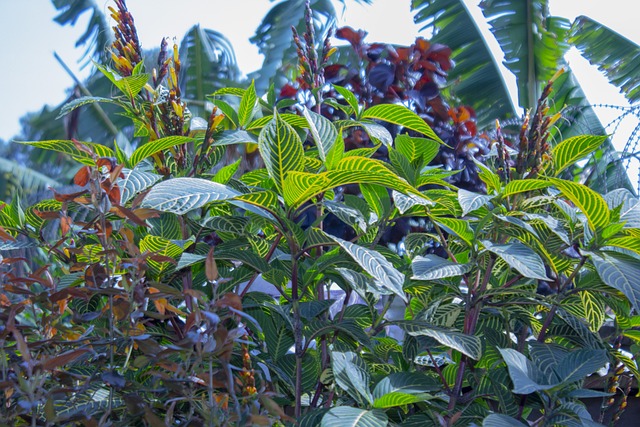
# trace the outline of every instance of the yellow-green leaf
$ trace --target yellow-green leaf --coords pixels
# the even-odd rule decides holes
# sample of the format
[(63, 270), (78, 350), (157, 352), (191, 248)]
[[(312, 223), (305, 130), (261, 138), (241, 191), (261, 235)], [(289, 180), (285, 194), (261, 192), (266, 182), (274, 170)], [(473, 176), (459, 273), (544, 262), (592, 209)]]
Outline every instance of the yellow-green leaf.
[(427, 123), (416, 114), (407, 108), (401, 105), (391, 104), (380, 104), (365, 110), (362, 116), (363, 119), (376, 119), (399, 125), (423, 134), (429, 138), (442, 144), (444, 144)]
[(550, 182), (544, 180), (538, 179), (523, 179), (521, 180), (515, 180), (508, 183), (505, 187), (503, 195), (506, 196), (510, 196), (515, 194), (537, 190), (541, 189), (546, 188), (552, 185)]
[(602, 196), (584, 185), (572, 182), (554, 178), (549, 178), (553, 185), (561, 191), (564, 196), (580, 209), (587, 219), (590, 225), (593, 229), (602, 228), (609, 224), (610, 220), (610, 214), (608, 206)]
[(607, 139), (606, 135), (602, 136), (586, 135), (581, 135), (572, 137), (571, 137), (557, 144), (552, 150), (553, 158), (556, 171), (556, 176), (562, 172), (565, 169), (584, 157), (596, 150)]
[(262, 129), (259, 136), (258, 147), (266, 168), (278, 189), (282, 191), (285, 178), (288, 172), (302, 171), (304, 166), (304, 152), (302, 142), (294, 129), (276, 114), (274, 118), (267, 126)]
[[(20, 144), (28, 145), (47, 150), (55, 151), (67, 154), (84, 164), (91, 165), (95, 164), (91, 155), (77, 148), (73, 141), (67, 140), (48, 140), (44, 141), (19, 141)], [(87, 142), (80, 142), (95, 153), (97, 157), (114, 157), (115, 155), (113, 151), (108, 147), (99, 144)]]
[(151, 141), (137, 148), (132, 154), (130, 160), (131, 167), (134, 167), (143, 160), (159, 152), (181, 144), (185, 144), (192, 141), (193, 138), (182, 136), (170, 136)]

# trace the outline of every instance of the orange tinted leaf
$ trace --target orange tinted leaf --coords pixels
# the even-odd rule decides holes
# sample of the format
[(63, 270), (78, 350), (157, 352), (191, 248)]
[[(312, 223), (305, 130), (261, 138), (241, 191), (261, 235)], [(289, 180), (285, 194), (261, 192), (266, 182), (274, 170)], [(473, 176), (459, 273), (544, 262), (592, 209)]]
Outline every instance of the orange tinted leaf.
[(63, 236), (67, 234), (69, 231), (72, 224), (72, 220), (71, 218), (67, 216), (63, 216), (60, 220), (60, 224), (61, 232)]
[(114, 303), (113, 308), (113, 312), (116, 319), (118, 321), (125, 319), (129, 314), (131, 305), (128, 300), (122, 299), (117, 299)]
[(42, 364), (43, 369), (47, 370), (51, 370), (69, 363), (76, 359), (83, 354), (90, 351), (87, 349), (78, 349), (68, 352), (44, 361)]
[(238, 311), (242, 311), (242, 302), (240, 296), (234, 293), (228, 292), (221, 298), (216, 302), (216, 306), (223, 308), (230, 307)]
[(1, 227), (0, 228), (0, 238), (1, 240), (10, 241), (16, 241), (16, 239), (8, 233)]
[(76, 185), (83, 187), (89, 182), (91, 171), (90, 167), (86, 166), (84, 166), (76, 173), (73, 180)]
[(205, 271), (207, 279), (211, 282), (213, 282), (217, 280), (219, 276), (217, 267), (214, 256), (214, 248), (212, 247), (209, 251), (205, 261)]

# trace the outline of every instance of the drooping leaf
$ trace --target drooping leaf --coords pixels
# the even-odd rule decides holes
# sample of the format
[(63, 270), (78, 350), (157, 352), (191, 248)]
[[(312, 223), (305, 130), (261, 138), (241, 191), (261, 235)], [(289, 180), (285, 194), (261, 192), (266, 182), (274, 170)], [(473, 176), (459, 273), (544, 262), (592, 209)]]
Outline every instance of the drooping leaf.
[(541, 280), (551, 281), (546, 275), (544, 263), (538, 254), (530, 248), (518, 241), (514, 241), (506, 244), (495, 244), (489, 241), (485, 240), (482, 242), (486, 249), (502, 258), (506, 263), (525, 277)]
[(124, 205), (135, 196), (150, 187), (162, 178), (160, 175), (144, 171), (127, 169), (123, 169), (124, 178), (118, 178), (117, 183), (120, 188), (121, 194), (121, 204)]
[(407, 108), (401, 105), (391, 104), (378, 104), (364, 111), (362, 117), (364, 119), (376, 119), (399, 125), (411, 130), (421, 133), (430, 139), (439, 143), (444, 144), (427, 123), (416, 114)]
[(472, 192), (462, 189), (458, 189), (458, 200), (463, 211), (462, 214), (464, 216), (473, 211), (487, 205), (491, 201), (492, 197), (487, 195)]
[(629, 101), (633, 103), (640, 100), (640, 78), (637, 71), (640, 67), (640, 46), (616, 32), (589, 17), (579, 15), (573, 24), (571, 41), (593, 65), (597, 65), (599, 70), (605, 74), (611, 83), (620, 88)]
[(304, 108), (303, 113), (307, 121), (313, 139), (318, 149), (318, 153), (322, 161), (326, 161), (328, 154), (332, 148), (338, 136), (338, 132), (330, 121), (321, 115)]
[[(85, 164), (92, 165), (94, 164), (92, 156), (84, 151), (77, 148), (73, 141), (65, 140), (48, 140), (46, 141), (18, 141), (18, 143), (43, 149), (55, 151), (71, 155), (74, 158)], [(81, 144), (86, 146), (91, 150), (93, 150), (98, 157), (114, 157), (115, 155), (111, 149), (103, 145), (87, 142), (81, 142)]]
[(210, 202), (232, 199), (240, 194), (232, 189), (221, 184), (197, 178), (174, 178), (160, 183), (154, 186), (142, 202), (141, 207), (154, 209), (165, 212), (171, 212), (180, 215), (201, 207)]
[(610, 361), (606, 350), (581, 349), (568, 353), (557, 367), (556, 372), (558, 376), (563, 382), (568, 383), (579, 381), (590, 375), (602, 367)]
[(191, 142), (194, 138), (182, 136), (169, 136), (152, 141), (151, 141), (137, 148), (132, 154), (130, 158), (130, 165), (134, 167), (143, 160), (159, 152), (173, 147)]
[(604, 283), (622, 292), (627, 298), (637, 312), (640, 313), (640, 283), (636, 280), (640, 271), (640, 261), (636, 258), (626, 255), (612, 252), (607, 253), (592, 254), (592, 260), (598, 274)]
[(534, 365), (521, 353), (512, 349), (499, 349), (503, 359), (506, 362), (510, 377), (513, 383), (513, 392), (517, 394), (530, 394), (539, 391), (550, 389), (558, 384), (539, 384), (542, 375)]
[(429, 254), (425, 256), (417, 256), (413, 261), (411, 265), (413, 273), (412, 279), (419, 280), (434, 280), (449, 277), (453, 277), (462, 275), (470, 271), (473, 265), (469, 264), (459, 264), (437, 256)]
[(589, 154), (593, 152), (604, 143), (608, 136), (582, 135), (568, 138), (562, 141), (552, 148), (552, 154), (557, 176), (568, 167), (573, 165), (577, 161), (585, 157)]
[(435, 379), (420, 372), (398, 372), (385, 377), (380, 381), (376, 385), (373, 391), (373, 397), (376, 399), (393, 392), (400, 392), (412, 395), (425, 393), (439, 390), (441, 386)]
[(386, 259), (379, 253), (374, 250), (366, 248), (344, 240), (334, 236), (327, 235), (336, 242), (368, 273), (373, 277), (378, 285), (389, 290), (398, 296), (407, 303), (407, 299), (404, 293), (403, 288), (405, 276), (401, 273)]
[(367, 411), (367, 410), (344, 406), (339, 406), (331, 409), (323, 416), (320, 427), (386, 427), (388, 424), (388, 417), (384, 412), (377, 410)]
[(497, 414), (493, 413), (495, 414), (491, 414), (484, 419), (482, 426), (485, 427), (526, 427), (526, 425), (519, 421), (509, 416), (502, 414)]
[(393, 323), (399, 326), (411, 336), (425, 336), (433, 338), (444, 345), (459, 351), (475, 360), (479, 360), (482, 354), (482, 347), (479, 336), (467, 335), (457, 331), (450, 330), (445, 328), (434, 326), (425, 322), (415, 321), (397, 321)]
[(337, 384), (358, 402), (372, 404), (373, 402), (373, 397), (369, 389), (370, 377), (366, 364), (362, 358), (356, 353), (349, 351), (331, 351), (331, 358), (333, 374)]

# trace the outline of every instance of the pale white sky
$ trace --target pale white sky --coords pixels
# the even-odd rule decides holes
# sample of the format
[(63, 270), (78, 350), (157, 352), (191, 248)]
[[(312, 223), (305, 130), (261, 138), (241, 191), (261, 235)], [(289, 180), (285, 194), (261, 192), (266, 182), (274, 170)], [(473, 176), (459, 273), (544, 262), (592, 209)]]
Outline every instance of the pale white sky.
[[(72, 48), (86, 26), (89, 15), (85, 16), (73, 27), (61, 27), (52, 20), (56, 12), (49, 0), (0, 0), (0, 29), (3, 41), (3, 57), (0, 69), (0, 139), (9, 140), (20, 132), (19, 118), (29, 111), (38, 111), (46, 104), (57, 105), (67, 97), (66, 90), (72, 86), (72, 80), (54, 59), (53, 52), (57, 52), (80, 79), (89, 75), (89, 66), (82, 70), (77, 62), (84, 50)], [(246, 74), (259, 68), (263, 60), (249, 40), (263, 17), (274, 3), (264, 0), (128, 0), (127, 4), (134, 17), (143, 47), (150, 48), (158, 45), (164, 36), (181, 38), (192, 25), (199, 22), (202, 26), (222, 32), (233, 44), (241, 71)], [(346, 0), (347, 6), (339, 24), (366, 29), (369, 33), (367, 40), (404, 44), (410, 44), (419, 34), (419, 27), (413, 23), (409, 0), (374, 0), (371, 6), (357, 4), (352, 0)], [(640, 44), (640, 26), (636, 25), (640, 4), (633, 0), (550, 0), (551, 14), (573, 19), (579, 15), (587, 15), (612, 28), (635, 42)], [(628, 105), (624, 97), (576, 52), (570, 52), (568, 59), (592, 104)], [(629, 119), (618, 131), (613, 141), (618, 149), (622, 149), (637, 120)], [(489, 32), (477, 6), (478, 0), (465, 0), (483, 30)], [(598, 113), (605, 125), (615, 118), (618, 112), (599, 108)], [(506, 69), (505, 76), (515, 95), (515, 79)], [(105, 8), (113, 2), (107, 0), (99, 0)], [(335, 1), (338, 12), (343, 10), (342, 5)], [(637, 172), (631, 172), (632, 177), (638, 176)], [(495, 42), (495, 53), (499, 51)]]

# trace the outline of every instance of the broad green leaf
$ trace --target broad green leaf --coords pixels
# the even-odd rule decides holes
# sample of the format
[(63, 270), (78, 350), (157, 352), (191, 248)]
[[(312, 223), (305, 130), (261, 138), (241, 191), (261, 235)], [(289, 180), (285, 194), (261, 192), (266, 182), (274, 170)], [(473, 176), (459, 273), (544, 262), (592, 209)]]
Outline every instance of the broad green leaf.
[(176, 267), (176, 271), (184, 268), (189, 267), (201, 262), (204, 262), (207, 257), (206, 255), (201, 255), (184, 252), (181, 256)]
[(380, 161), (357, 156), (349, 156), (342, 159), (333, 170), (318, 174), (313, 174), (297, 172), (290, 172), (286, 179), (283, 192), (284, 200), (291, 206), (296, 206), (308, 200), (318, 194), (337, 187), (349, 184), (378, 184), (405, 193), (410, 193), (422, 196), (419, 192), (405, 181), (392, 172)]
[(640, 238), (637, 236), (626, 236), (614, 238), (607, 240), (606, 245), (609, 246), (614, 246), (629, 250), (634, 252), (640, 255)]
[(220, 146), (240, 144), (258, 144), (258, 138), (251, 133), (244, 130), (225, 130), (214, 140), (213, 145), (216, 146)]
[(357, 353), (349, 351), (331, 351), (331, 363), (333, 374), (337, 384), (358, 402), (372, 404), (374, 400), (369, 388), (370, 378), (368, 367), (363, 359)]
[(592, 260), (598, 274), (604, 283), (622, 292), (627, 298), (638, 313), (640, 313), (640, 283), (637, 279), (640, 272), (640, 260), (627, 255), (610, 252), (606, 253), (592, 254)]
[(427, 165), (438, 154), (440, 146), (438, 142), (430, 139), (415, 137), (411, 137), (406, 134), (401, 134), (396, 137), (395, 142), (395, 148), (412, 162), (420, 161), (420, 165)]
[(416, 206), (433, 206), (435, 203), (422, 196), (418, 196), (414, 194), (404, 194), (394, 190), (392, 193), (393, 199), (396, 207), (401, 214), (403, 214), (411, 209)]
[(82, 106), (95, 103), (106, 103), (119, 104), (119, 101), (110, 98), (106, 98), (94, 96), (86, 96), (79, 98), (75, 99), (63, 105), (58, 116), (55, 118), (58, 119), (66, 115), (76, 109)]
[(354, 122), (359, 126), (363, 128), (372, 141), (374, 145), (378, 145), (381, 143), (387, 147), (391, 147), (393, 143), (393, 139), (389, 131), (383, 126), (375, 123), (359, 122)]
[(544, 180), (536, 179), (523, 179), (521, 180), (515, 180), (510, 182), (505, 186), (503, 194), (505, 197), (520, 193), (533, 191), (546, 188), (552, 185), (550, 182)]
[[(18, 141), (18, 143), (35, 147), (48, 150), (55, 151), (71, 155), (71, 156), (84, 164), (91, 165), (95, 164), (91, 155), (77, 148), (73, 141), (67, 140), (47, 140), (45, 141)], [(86, 146), (95, 153), (97, 157), (115, 157), (113, 150), (103, 145), (87, 142), (80, 142), (81, 144)]]
[(345, 88), (337, 85), (333, 85), (337, 92), (344, 98), (347, 103), (351, 108), (351, 114), (355, 114), (358, 119), (359, 117), (359, 108), (358, 101), (356, 97), (352, 92)]
[(265, 191), (256, 191), (246, 194), (239, 195), (234, 198), (237, 200), (239, 200), (249, 204), (267, 209), (272, 210), (276, 209), (278, 205), (278, 198), (277, 194), (271, 191)]
[(599, 136), (593, 135), (581, 135), (568, 138), (554, 146), (552, 149), (552, 154), (557, 176), (567, 168), (575, 164), (575, 162), (583, 158), (592, 153), (602, 145), (607, 138), (606, 135)]
[(337, 135), (335, 140), (328, 152), (326, 154), (325, 165), (328, 170), (334, 169), (340, 161), (345, 155), (345, 144), (341, 130)]
[(330, 120), (327, 119), (321, 115), (311, 111), (304, 107), (303, 112), (304, 116), (307, 120), (311, 135), (318, 149), (318, 153), (322, 161), (326, 161), (328, 154), (335, 143), (338, 136), (338, 132)]
[(483, 421), (482, 427), (526, 427), (528, 426), (519, 421), (509, 416), (502, 414), (497, 414), (493, 413), (486, 417)]
[(373, 397), (376, 399), (393, 392), (400, 392), (412, 395), (425, 393), (440, 390), (441, 384), (432, 377), (428, 376), (421, 372), (398, 372), (385, 377), (377, 383), (373, 391)]
[(480, 171), (478, 175), (480, 179), (484, 182), (487, 187), (487, 193), (490, 194), (494, 192), (500, 192), (502, 185), (499, 175), (491, 170), (485, 165), (473, 157), (473, 161)]
[(381, 185), (373, 184), (361, 184), (360, 187), (362, 195), (369, 205), (369, 206), (379, 218), (383, 218), (391, 212), (391, 199), (387, 189)]
[(216, 173), (212, 179), (212, 181), (222, 184), (227, 184), (237, 171), (241, 163), (242, 158), (237, 158), (239, 159), (230, 164), (223, 167)]
[(364, 119), (376, 119), (399, 125), (412, 130), (418, 132), (439, 143), (444, 144), (427, 123), (416, 114), (407, 108), (401, 105), (391, 104), (381, 104), (372, 107), (364, 111), (362, 117)]
[(160, 183), (153, 187), (142, 202), (141, 207), (154, 209), (165, 212), (171, 212), (180, 215), (201, 207), (208, 203), (215, 201), (227, 200), (236, 197), (239, 193), (221, 184), (197, 178), (174, 178)]
[[(233, 128), (237, 128), (239, 124), (239, 121), (237, 113), (231, 105), (224, 101), (220, 99), (213, 99), (212, 102), (224, 115), (226, 119), (230, 121), (233, 126)], [(246, 128), (249, 129), (249, 126)]]
[(417, 256), (413, 261), (411, 265), (413, 273), (412, 279), (419, 280), (434, 280), (449, 277), (459, 276), (469, 272), (473, 268), (472, 264), (459, 264), (435, 255), (430, 254), (425, 256)]
[(347, 206), (342, 203), (339, 203), (327, 200), (323, 203), (327, 210), (333, 214), (344, 223), (349, 225), (358, 231), (365, 232), (367, 231), (368, 225), (366, 220), (361, 212), (354, 208)]
[(320, 427), (387, 427), (388, 423), (388, 417), (384, 412), (377, 410), (370, 411), (346, 406), (339, 406), (331, 409), (323, 416)]
[(548, 178), (562, 193), (566, 197), (580, 209), (587, 219), (592, 228), (595, 230), (609, 225), (610, 217), (608, 206), (602, 196), (591, 189), (581, 184), (553, 178)]
[[(278, 114), (278, 117), (290, 125), (295, 128), (299, 128), (303, 129), (308, 127), (308, 121), (303, 117), (299, 116), (295, 114), (287, 113)], [(258, 130), (263, 128), (273, 120), (273, 115), (268, 115), (255, 120), (246, 126), (246, 130)]]
[(521, 353), (512, 349), (505, 349), (499, 348), (502, 358), (506, 362), (510, 377), (513, 383), (513, 392), (517, 394), (530, 394), (539, 391), (551, 389), (559, 384), (538, 384), (542, 375), (534, 365)]
[(390, 148), (388, 153), (390, 162), (400, 177), (401, 177), (411, 184), (412, 186), (416, 186), (418, 174), (418, 171), (405, 156), (398, 151)]
[(253, 80), (250, 85), (244, 92), (242, 96), (238, 110), (238, 116), (239, 126), (244, 127), (249, 124), (253, 116), (254, 109), (256, 105), (258, 99), (256, 93), (254, 82)]
[(411, 336), (425, 336), (433, 338), (443, 345), (459, 351), (475, 360), (479, 360), (482, 354), (482, 345), (479, 337), (471, 335), (467, 335), (460, 332), (447, 329), (429, 324), (429, 323), (417, 321), (396, 321), (392, 324), (396, 324)]
[(137, 170), (123, 169), (124, 178), (118, 178), (117, 183), (121, 191), (121, 204), (124, 205), (135, 196), (150, 187), (162, 178), (162, 176), (149, 172)]
[(491, 202), (492, 196), (472, 192), (462, 189), (458, 189), (458, 200), (463, 211), (461, 216), (465, 216), (469, 213), (472, 212), (481, 207), (485, 206)]
[(606, 350), (580, 349), (567, 354), (557, 367), (556, 372), (561, 381), (565, 383), (570, 383), (582, 380), (604, 366), (605, 364), (609, 363), (609, 358)]
[(284, 184), (285, 178), (288, 172), (302, 171), (304, 152), (302, 142), (294, 129), (276, 114), (274, 119), (260, 131), (258, 147), (266, 168), (278, 189), (282, 192)]
[(373, 404), (373, 408), (383, 409), (395, 407), (402, 406), (414, 403), (422, 402), (429, 399), (432, 396), (426, 395), (421, 395), (411, 394), (400, 392), (391, 392), (387, 394), (376, 399)]
[(368, 273), (375, 279), (376, 284), (391, 291), (407, 303), (407, 299), (404, 293), (403, 288), (405, 276), (401, 273), (385, 258), (381, 254), (374, 250), (365, 248), (334, 236), (327, 235), (336, 242)]
[(137, 148), (132, 154), (130, 158), (130, 165), (134, 167), (143, 160), (157, 153), (175, 146), (185, 144), (193, 141), (193, 138), (184, 136), (170, 136), (151, 141)]
[(530, 278), (547, 281), (551, 280), (546, 276), (545, 267), (543, 262), (539, 255), (530, 248), (518, 241), (514, 241), (506, 244), (495, 244), (489, 241), (485, 240), (481, 242), (487, 250), (495, 254), (504, 260), (507, 264), (525, 277)]
[(559, 365), (561, 361), (565, 359), (570, 350), (557, 344), (551, 343), (541, 343), (537, 341), (529, 341), (529, 355), (535, 366), (542, 374), (552, 382), (558, 382), (562, 379), (556, 375), (556, 369)]
[(447, 232), (455, 235), (460, 238), (466, 243), (471, 246), (473, 244), (474, 236), (473, 230), (471, 228), (468, 221), (463, 220), (454, 218), (432, 217), (433, 221), (437, 223), (440, 226), (446, 229)]

